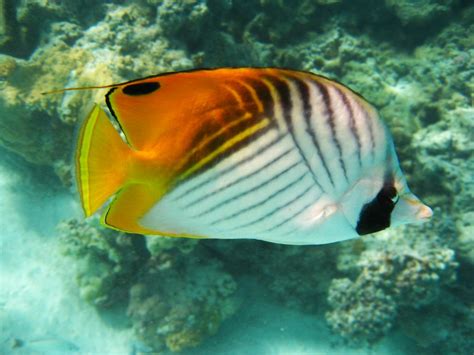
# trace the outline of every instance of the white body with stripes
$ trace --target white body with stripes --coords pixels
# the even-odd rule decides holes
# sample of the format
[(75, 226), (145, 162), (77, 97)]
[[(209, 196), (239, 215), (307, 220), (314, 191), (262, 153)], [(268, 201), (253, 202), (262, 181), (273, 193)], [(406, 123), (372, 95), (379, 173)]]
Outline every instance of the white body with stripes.
[[(408, 189), (399, 167), (390, 135), (374, 109), (351, 91), (338, 84), (327, 81), (322, 83), (309, 79), (289, 78), (279, 78), (279, 88), (267, 80), (262, 80), (271, 93), (275, 125), (236, 153), (230, 154), (213, 167), (182, 183), (165, 195), (141, 220), (140, 224), (147, 228), (175, 233), (186, 233), (216, 238), (250, 238), (288, 244), (323, 244), (358, 237), (356, 229), (362, 207), (373, 200), (382, 187), (388, 175), (393, 178), (398, 191), (408, 193)], [(286, 91), (282, 91), (282, 85), (286, 85)], [(287, 95), (286, 104), (283, 95)]]

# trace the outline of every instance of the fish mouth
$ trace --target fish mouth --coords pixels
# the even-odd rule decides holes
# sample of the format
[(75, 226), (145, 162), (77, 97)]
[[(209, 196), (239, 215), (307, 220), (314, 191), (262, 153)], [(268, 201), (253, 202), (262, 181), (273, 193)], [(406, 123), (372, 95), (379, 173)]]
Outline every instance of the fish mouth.
[(416, 214), (417, 219), (424, 222), (424, 221), (428, 221), (433, 215), (433, 210), (429, 207), (425, 205), (422, 205)]
[(394, 226), (411, 223), (424, 223), (430, 220), (433, 215), (432, 209), (423, 203), (414, 195), (410, 193), (405, 194), (401, 195), (393, 210), (391, 216), (391, 225)]
[(428, 221), (433, 215), (433, 210), (429, 207), (416, 198), (408, 197), (409, 198), (405, 198), (405, 200), (412, 208), (416, 208), (415, 216), (417, 221), (424, 222)]

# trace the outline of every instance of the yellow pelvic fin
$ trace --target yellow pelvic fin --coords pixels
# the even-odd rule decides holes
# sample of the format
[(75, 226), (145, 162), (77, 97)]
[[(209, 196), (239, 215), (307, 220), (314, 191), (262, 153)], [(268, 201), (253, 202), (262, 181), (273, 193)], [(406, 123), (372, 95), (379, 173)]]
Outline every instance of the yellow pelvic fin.
[(130, 233), (167, 236), (172, 237), (201, 238), (206, 238), (201, 236), (186, 234), (178, 234), (154, 230), (144, 227), (140, 224), (140, 220), (152, 207), (161, 197), (166, 190), (153, 184), (147, 184), (133, 183), (135, 184), (126, 185), (117, 195), (109, 206), (107, 210), (102, 216), (101, 222), (106, 226), (113, 229)]

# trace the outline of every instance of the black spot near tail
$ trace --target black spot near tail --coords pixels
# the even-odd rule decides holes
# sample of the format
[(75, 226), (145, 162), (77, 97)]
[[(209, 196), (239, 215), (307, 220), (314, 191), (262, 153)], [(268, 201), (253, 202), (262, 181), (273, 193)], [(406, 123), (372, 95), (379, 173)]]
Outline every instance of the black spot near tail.
[(142, 83), (130, 84), (126, 86), (122, 89), (122, 92), (127, 95), (133, 96), (137, 96), (149, 94), (159, 89), (161, 87), (160, 86), (159, 82), (144, 82)]
[(370, 202), (364, 205), (360, 213), (356, 230), (359, 235), (363, 235), (377, 232), (389, 227), (390, 225), (391, 214), (395, 206), (393, 200), (397, 193), (393, 183), (385, 184), (374, 199)]

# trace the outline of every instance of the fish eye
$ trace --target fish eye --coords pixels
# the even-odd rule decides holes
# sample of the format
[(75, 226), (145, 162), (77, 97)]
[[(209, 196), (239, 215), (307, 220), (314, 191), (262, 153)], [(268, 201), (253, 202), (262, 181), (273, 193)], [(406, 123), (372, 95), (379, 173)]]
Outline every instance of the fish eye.
[(397, 192), (394, 194), (396, 195), (390, 198), (394, 205), (395, 204), (399, 201), (399, 195)]
[(383, 186), (381, 190), (379, 192), (378, 197), (383, 200), (389, 200), (391, 201), (393, 205), (397, 203), (399, 199), (399, 196), (397, 191), (393, 184), (388, 184)]

